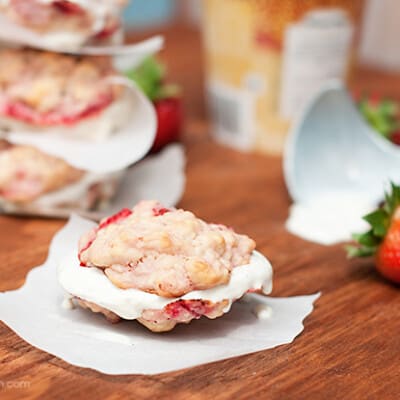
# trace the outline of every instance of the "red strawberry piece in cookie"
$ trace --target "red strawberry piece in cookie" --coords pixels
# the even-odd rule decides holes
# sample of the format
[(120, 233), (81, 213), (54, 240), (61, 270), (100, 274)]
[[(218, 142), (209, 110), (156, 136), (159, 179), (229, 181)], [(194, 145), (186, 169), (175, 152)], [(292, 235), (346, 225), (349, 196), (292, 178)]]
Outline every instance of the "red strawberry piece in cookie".
[(95, 35), (95, 39), (100, 40), (104, 40), (110, 38), (113, 34), (117, 32), (117, 31), (120, 27), (121, 26), (118, 20), (112, 20), (99, 32)]
[(202, 315), (206, 315), (210, 311), (212, 307), (208, 306), (207, 302), (202, 300), (179, 300), (166, 306), (165, 309), (166, 314), (172, 319), (179, 320), (185, 320), (193, 318), (198, 320)]
[(84, 12), (84, 10), (77, 4), (70, 1), (64, 0), (54, 1), (53, 6), (56, 8), (60, 11), (66, 14), (79, 14)]
[(112, 224), (117, 223), (123, 220), (128, 217), (133, 213), (132, 210), (125, 208), (120, 211), (112, 216), (105, 219), (100, 223), (99, 227), (92, 229), (89, 234), (85, 236), (84, 241), (80, 243), (80, 247), (79, 251), (78, 256), (80, 262), (80, 266), (84, 267), (88, 265), (82, 261), (81, 256), (83, 252), (89, 249), (95, 239), (97, 234), (99, 230), (103, 229)]
[(128, 217), (133, 213), (132, 210), (125, 208), (120, 211), (116, 214), (112, 216), (107, 218), (101, 222), (99, 226), (99, 230), (104, 228), (110, 225), (110, 224), (117, 223), (123, 220)]
[(162, 216), (171, 211), (170, 209), (166, 208), (153, 208), (153, 212), (154, 216)]

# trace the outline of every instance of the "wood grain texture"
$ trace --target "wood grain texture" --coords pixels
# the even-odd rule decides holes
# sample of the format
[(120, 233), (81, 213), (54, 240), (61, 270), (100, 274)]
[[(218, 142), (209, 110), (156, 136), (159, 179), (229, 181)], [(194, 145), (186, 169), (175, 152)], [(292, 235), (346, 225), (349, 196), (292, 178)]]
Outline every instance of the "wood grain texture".
[[(201, 59), (197, 34), (182, 27), (167, 31), (168, 51), (163, 56), (170, 66), (170, 75), (185, 86), (188, 121), (184, 139), (188, 156), (186, 192), (180, 206), (191, 210), (206, 220), (225, 223), (255, 238), (261, 251), (271, 259), (275, 272), (274, 296), (285, 296), (323, 292), (313, 314), (306, 320), (304, 332), (291, 344), (254, 354), (173, 373), (155, 376), (109, 376), (72, 366), (27, 344), (4, 325), (0, 324), (0, 399), (7, 399), (148, 399), (359, 399), (398, 399), (400, 391), (400, 306), (399, 289), (387, 283), (376, 274), (370, 261), (347, 261), (341, 246), (325, 247), (303, 241), (287, 233), (283, 226), (290, 202), (283, 180), (280, 159), (257, 155), (241, 154), (215, 144), (208, 138), (202, 94)], [(28, 271), (45, 260), (48, 245), (53, 234), (63, 225), (63, 221), (0, 217), (0, 291), (15, 289), (22, 285)], [(398, 80), (367, 71), (356, 76), (355, 87), (377, 90), (388, 88), (392, 90)], [(2, 388), (8, 382), (29, 386), (24, 388)], [(375, 76), (377, 85), (373, 87), (371, 81)]]

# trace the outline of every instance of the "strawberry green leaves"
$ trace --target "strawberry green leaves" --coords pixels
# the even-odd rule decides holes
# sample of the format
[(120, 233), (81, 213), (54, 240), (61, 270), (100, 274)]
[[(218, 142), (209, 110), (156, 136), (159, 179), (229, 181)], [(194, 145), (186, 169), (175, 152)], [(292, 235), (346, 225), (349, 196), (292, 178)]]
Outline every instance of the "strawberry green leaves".
[(367, 257), (375, 254), (387, 233), (393, 218), (397, 209), (400, 205), (400, 187), (392, 183), (390, 191), (385, 194), (385, 200), (381, 207), (380, 207), (375, 211), (367, 215), (363, 219), (370, 224), (370, 230), (364, 233), (353, 235), (353, 238), (356, 243), (353, 245), (346, 246), (347, 255), (351, 258), (356, 257)]
[(155, 58), (149, 57), (138, 67), (134, 69), (127, 71), (126, 75), (129, 79), (133, 80), (146, 95), (150, 100), (154, 100), (157, 96), (159, 90), (162, 84), (165, 74), (165, 70), (164, 66), (157, 62)]
[(390, 100), (377, 98), (376, 97), (364, 98), (358, 104), (359, 109), (369, 124), (384, 137), (390, 140), (395, 132), (400, 129), (399, 112), (399, 105), (395, 102)]
[(166, 69), (164, 65), (160, 63), (155, 57), (149, 57), (142, 62), (139, 66), (134, 69), (130, 70), (125, 73), (128, 78), (135, 82), (151, 101), (155, 101), (170, 98), (175, 98), (180, 96), (182, 91), (178, 85), (172, 84), (167, 84), (164, 82), (166, 73)]

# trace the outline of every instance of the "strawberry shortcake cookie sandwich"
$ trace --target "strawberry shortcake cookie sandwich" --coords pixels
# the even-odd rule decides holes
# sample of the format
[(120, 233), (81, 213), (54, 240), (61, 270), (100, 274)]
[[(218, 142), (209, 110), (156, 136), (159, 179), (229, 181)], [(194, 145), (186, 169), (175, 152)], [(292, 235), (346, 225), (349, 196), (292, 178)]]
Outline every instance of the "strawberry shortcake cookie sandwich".
[(93, 210), (108, 204), (117, 189), (120, 176), (116, 174), (101, 175), (90, 173), (74, 168), (63, 160), (44, 153), (33, 147), (21, 145), (14, 145), (4, 140), (0, 140), (0, 208), (10, 212), (28, 213), (47, 212), (51, 215), (51, 211), (56, 209)]
[(10, 130), (46, 132), (51, 131), (81, 138), (91, 138), (96, 139), (108, 136), (126, 123), (129, 117), (131, 106), (126, 89), (111, 82), (118, 74), (113, 68), (111, 59), (107, 57), (82, 57), (25, 49), (1, 49), (0, 54), (0, 128), (4, 131)]
[(125, 209), (113, 216), (105, 219), (81, 237), (78, 250), (70, 254), (59, 264), (58, 275), (60, 284), (72, 298), (74, 303), (93, 312), (104, 314), (109, 321), (136, 320), (154, 332), (171, 331), (178, 323), (188, 323), (203, 316), (212, 319), (222, 316), (230, 310), (232, 304), (248, 292), (259, 291), (270, 293), (272, 282), (272, 269), (270, 264), (262, 255), (255, 251), (255, 242), (247, 236), (238, 234), (223, 225), (209, 224), (198, 218), (191, 212), (173, 208), (166, 208), (154, 201), (143, 201), (132, 209)]
[(12, 23), (43, 36), (45, 42), (55, 50), (59, 47), (75, 48), (89, 42), (99, 42), (110, 41), (118, 32), (121, 26), (121, 10), (128, 3), (124, 0), (1, 0), (0, 5), (0, 13)]

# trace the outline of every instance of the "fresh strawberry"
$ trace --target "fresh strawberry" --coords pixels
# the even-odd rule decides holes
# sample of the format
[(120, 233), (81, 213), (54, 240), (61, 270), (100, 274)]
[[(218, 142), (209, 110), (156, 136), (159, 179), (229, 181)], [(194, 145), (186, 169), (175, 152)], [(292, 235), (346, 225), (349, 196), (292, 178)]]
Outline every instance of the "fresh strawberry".
[(354, 235), (357, 245), (348, 246), (347, 250), (350, 257), (362, 257), (375, 256), (376, 266), (379, 272), (388, 279), (396, 283), (400, 284), (400, 186), (392, 184), (391, 189), (391, 193), (386, 193), (384, 202), (380, 208), (363, 218), (371, 225), (371, 229), (367, 232), (363, 234)]
[(395, 131), (395, 132), (391, 134), (391, 141), (395, 144), (399, 146), (400, 146), (400, 130), (399, 130)]
[(381, 274), (392, 281), (400, 284), (400, 216), (398, 213), (397, 218), (395, 215), (386, 235), (379, 248), (376, 254), (377, 267)]
[(102, 229), (110, 225), (111, 224), (119, 222), (132, 215), (132, 210), (125, 208), (120, 211), (116, 214), (112, 216), (107, 218), (101, 222), (98, 229)]
[(166, 145), (179, 139), (182, 122), (182, 107), (180, 98), (176, 97), (171, 97), (154, 101), (155, 109), (156, 109), (158, 125), (156, 137), (152, 150), (154, 152), (159, 150)]
[(183, 116), (181, 98), (181, 90), (179, 86), (172, 84), (166, 84), (165, 81), (166, 70), (163, 64), (159, 63), (157, 59), (149, 57), (138, 67), (132, 70), (126, 71), (127, 77), (135, 82), (138, 86), (154, 104), (156, 110), (158, 123), (158, 128), (154, 145), (153, 144), (152, 152), (158, 151), (163, 147), (168, 144), (179, 139)]

